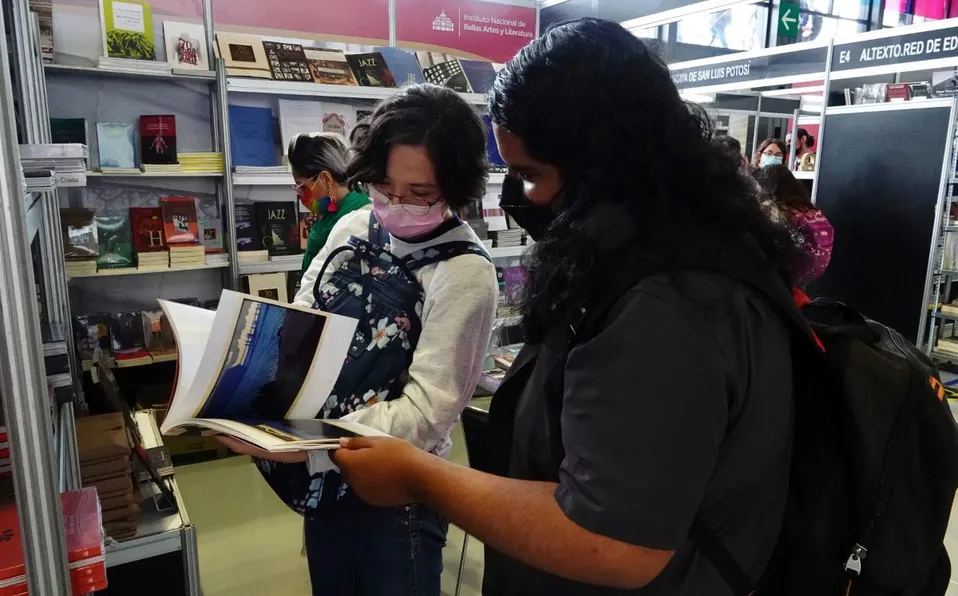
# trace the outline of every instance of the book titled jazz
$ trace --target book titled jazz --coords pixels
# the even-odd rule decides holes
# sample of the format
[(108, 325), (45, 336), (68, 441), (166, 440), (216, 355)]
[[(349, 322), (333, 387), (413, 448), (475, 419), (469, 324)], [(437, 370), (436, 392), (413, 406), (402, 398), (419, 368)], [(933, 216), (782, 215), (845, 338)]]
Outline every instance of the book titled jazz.
[(381, 53), (374, 52), (372, 53), (346, 55), (346, 59), (352, 70), (359, 85), (370, 87), (396, 87), (394, 77)]
[(272, 74), (274, 80), (314, 82), (303, 47), (299, 44), (295, 44), (264, 41), (263, 45)]
[(165, 237), (167, 244), (199, 243), (199, 231), (194, 197), (166, 197), (161, 199), (161, 206), (163, 217)]
[(156, 252), (166, 250), (162, 210), (158, 208), (130, 208), (134, 247), (137, 253), (150, 252)]
[(144, 115), (139, 118), (142, 164), (177, 164), (176, 127), (175, 116), (169, 115)]
[(269, 251), (270, 256), (275, 256), (296, 254), (300, 253), (299, 228), (296, 210), (291, 206), (284, 203), (270, 202), (254, 202), (255, 218), (259, 225), (261, 247)]

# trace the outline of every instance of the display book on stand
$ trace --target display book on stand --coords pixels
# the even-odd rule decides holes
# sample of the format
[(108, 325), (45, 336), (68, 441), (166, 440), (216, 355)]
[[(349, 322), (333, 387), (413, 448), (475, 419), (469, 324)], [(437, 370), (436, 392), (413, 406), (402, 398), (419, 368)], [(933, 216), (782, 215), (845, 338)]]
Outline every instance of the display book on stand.
[(528, 273), (522, 265), (508, 267), (495, 267), (499, 284), (499, 301), (491, 339), (478, 384), (477, 393), (495, 393), (523, 345), (524, 339), (519, 308), (519, 304), (528, 281)]

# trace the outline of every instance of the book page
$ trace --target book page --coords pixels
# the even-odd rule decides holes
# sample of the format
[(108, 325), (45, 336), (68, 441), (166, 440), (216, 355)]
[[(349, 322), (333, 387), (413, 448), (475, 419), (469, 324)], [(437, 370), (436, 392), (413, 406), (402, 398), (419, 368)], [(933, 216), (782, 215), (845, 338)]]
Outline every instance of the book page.
[(216, 312), (205, 309), (159, 299), (159, 303), (172, 327), (177, 347), (177, 375), (169, 410), (161, 429), (164, 434), (179, 421), (190, 417), (191, 413), (196, 410), (200, 404), (187, 402), (186, 394), (192, 385), (197, 373), (213, 324)]
[(176, 392), (168, 417), (170, 427), (187, 418), (211, 418), (232, 420), (255, 419), (273, 420), (314, 418), (327, 399), (339, 374), (354, 333), (357, 320), (225, 290), (224, 289), (195, 378), (185, 393)]
[(340, 438), (353, 438), (365, 436), (388, 436), (379, 431), (357, 423), (323, 420), (291, 420), (275, 421), (250, 419), (241, 421), (205, 418), (185, 420), (180, 426), (189, 426), (208, 429), (242, 440), (270, 452), (278, 452), (314, 449), (338, 449)]

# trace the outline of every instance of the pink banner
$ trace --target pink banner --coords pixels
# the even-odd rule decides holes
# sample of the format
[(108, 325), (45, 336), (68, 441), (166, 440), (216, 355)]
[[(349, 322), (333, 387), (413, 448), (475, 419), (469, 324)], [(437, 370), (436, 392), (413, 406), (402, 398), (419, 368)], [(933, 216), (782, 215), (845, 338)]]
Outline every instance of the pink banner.
[[(237, 27), (288, 32), (288, 37), (296, 37), (298, 32), (307, 37), (351, 38), (373, 40), (386, 44), (389, 38), (389, 0), (274, 0), (213, 0), (214, 23), (217, 29), (225, 27)], [(185, 18), (202, 18), (202, 0), (151, 0), (150, 4), (155, 14)], [(98, 0), (55, 0), (55, 4), (85, 7), (98, 11)]]
[(465, 54), (497, 62), (505, 62), (535, 37), (536, 21), (536, 8), (476, 0), (396, 0), (396, 45), (401, 47), (426, 48), (461, 55)]

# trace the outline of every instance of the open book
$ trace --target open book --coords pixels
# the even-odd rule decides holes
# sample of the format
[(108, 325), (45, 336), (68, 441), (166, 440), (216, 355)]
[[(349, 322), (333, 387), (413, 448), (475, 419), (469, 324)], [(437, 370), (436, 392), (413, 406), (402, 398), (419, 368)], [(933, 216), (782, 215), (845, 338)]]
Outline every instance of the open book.
[(199, 427), (234, 437), (271, 452), (338, 448), (339, 438), (384, 434), (364, 426), (344, 421), (314, 419), (329, 396), (345, 359), (358, 321), (349, 318), (239, 293), (223, 290), (216, 312), (173, 302), (159, 301), (172, 326), (178, 351), (177, 378), (168, 413), (161, 427), (162, 434), (172, 434), (187, 427)]

